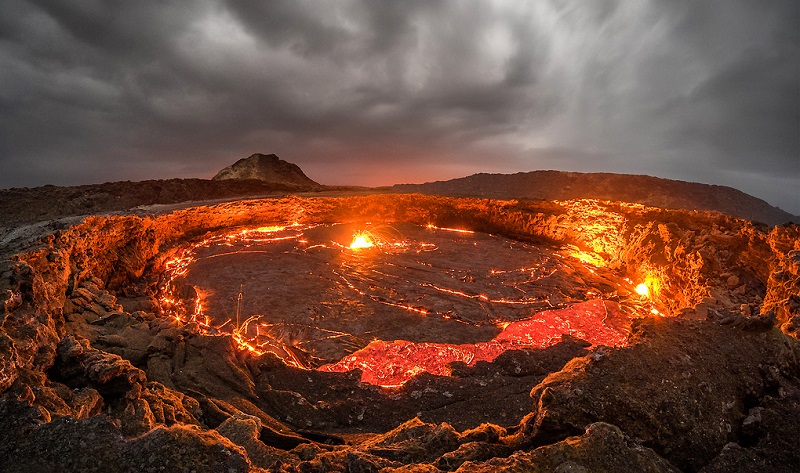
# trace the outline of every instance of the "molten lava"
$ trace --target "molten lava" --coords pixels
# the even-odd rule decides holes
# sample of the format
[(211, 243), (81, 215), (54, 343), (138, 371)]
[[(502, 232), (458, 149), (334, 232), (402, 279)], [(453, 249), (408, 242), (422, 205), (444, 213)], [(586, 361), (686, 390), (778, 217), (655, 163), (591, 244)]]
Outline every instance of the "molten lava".
[(445, 376), (450, 375), (449, 363), (462, 362), (472, 367), (479, 361), (490, 362), (505, 351), (513, 349), (545, 348), (559, 342), (563, 334), (568, 334), (596, 345), (621, 346), (625, 344), (630, 324), (630, 316), (624, 312), (618, 304), (610, 301), (592, 300), (564, 309), (540, 312), (527, 320), (507, 324), (502, 332), (490, 341), (470, 344), (416, 343), (405, 341), (374, 341), (365, 348), (356, 352), (334, 364), (325, 365), (319, 368), (323, 371), (342, 372), (358, 369), (362, 371), (362, 382), (388, 387), (399, 387), (418, 374), (424, 372)]
[(475, 232), (471, 230), (457, 228), (439, 227), (432, 224), (429, 224), (425, 227), (429, 230), (438, 230), (458, 233), (469, 234), (474, 234)]
[(639, 283), (635, 288), (636, 293), (644, 297), (649, 297), (650, 293), (648, 286), (644, 283)]
[[(214, 235), (185, 248), (165, 263), (160, 299), (163, 312), (184, 323), (195, 323), (202, 333), (231, 336), (241, 349), (257, 354), (272, 353), (291, 366), (332, 371), (362, 370), (362, 382), (398, 387), (420, 372), (449, 375), (449, 362), (460, 361), (470, 366), (479, 361), (491, 361), (508, 349), (544, 348), (558, 342), (565, 333), (597, 345), (624, 345), (631, 318), (654, 310), (649, 300), (630, 296), (633, 286), (573, 248), (550, 249), (462, 229), (401, 224), (348, 232), (352, 225), (294, 225), (238, 230)], [(369, 259), (357, 253), (370, 248)]]
[(349, 246), (350, 250), (355, 250), (366, 249), (371, 248), (375, 246), (375, 242), (373, 236), (369, 232), (365, 231), (362, 231), (354, 233), (353, 240)]

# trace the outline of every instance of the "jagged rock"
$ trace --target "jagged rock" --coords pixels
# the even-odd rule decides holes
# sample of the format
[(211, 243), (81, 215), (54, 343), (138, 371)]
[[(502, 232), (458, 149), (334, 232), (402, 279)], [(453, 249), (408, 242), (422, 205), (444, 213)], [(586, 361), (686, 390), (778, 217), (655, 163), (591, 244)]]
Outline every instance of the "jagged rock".
[(73, 397), (72, 390), (65, 386), (49, 381), (45, 373), (22, 368), (19, 372), (19, 377), (7, 394), (11, 399), (15, 399), (28, 405), (34, 405), (40, 408), (50, 416), (75, 416), (73, 410), (67, 401)]
[(222, 401), (211, 399), (205, 396), (200, 396), (198, 402), (200, 407), (201, 417), (199, 418), (204, 424), (210, 428), (215, 428), (222, 424), (225, 420), (239, 412), (233, 407), (226, 408), (228, 405)]
[(230, 417), (215, 429), (217, 432), (230, 440), (235, 444), (243, 447), (246, 451), (251, 462), (255, 465), (262, 468), (269, 468), (288, 458), (288, 454), (284, 451), (271, 447), (267, 445), (259, 439), (260, 433), (262, 428), (260, 420), (256, 417), (243, 414), (237, 414)]
[(430, 462), (444, 454), (455, 450), (459, 447), (458, 435), (450, 425), (445, 423), (439, 425), (423, 423), (419, 418), (414, 418), (385, 434), (379, 435), (361, 445), (361, 449), (370, 454), (407, 464), (414, 463)]
[(100, 413), (104, 404), (103, 398), (97, 390), (88, 387), (72, 391), (74, 396), (68, 401), (73, 411), (73, 416), (77, 419), (84, 419), (89, 418)]
[(773, 229), (769, 235), (768, 242), (773, 252), (774, 260), (769, 277), (769, 282), (761, 312), (774, 312), (783, 331), (800, 340), (800, 226), (794, 225), (784, 225)]
[(283, 160), (272, 154), (267, 155), (256, 153), (247, 158), (241, 159), (232, 165), (222, 169), (214, 176), (212, 180), (243, 179), (253, 179), (270, 182), (295, 184), (310, 187), (319, 187), (319, 184), (308, 178), (298, 166)]
[(357, 473), (375, 473), (390, 470), (394, 467), (400, 466), (400, 463), (373, 455), (358, 451), (352, 451), (338, 450), (340, 451), (326, 452), (319, 453), (313, 457), (290, 467), (284, 466), (284, 471), (291, 472), (314, 473), (340, 472)]
[(142, 436), (132, 439), (125, 439), (119, 430), (105, 416), (95, 416), (86, 420), (78, 420), (68, 417), (51, 420), (38, 407), (29, 407), (0, 400), (0, 454), (3, 470), (10, 473), (40, 471), (122, 472), (194, 471), (254, 472), (243, 450), (215, 432), (183, 427), (157, 428)]
[(255, 398), (254, 383), (250, 374), (247, 370), (243, 359), (247, 356), (238, 350), (229, 336), (212, 336), (194, 335), (187, 338), (185, 342), (179, 342), (177, 352), (173, 355), (170, 379), (173, 385), (182, 389), (192, 389), (213, 397), (224, 399), (233, 396), (240, 396)]
[(648, 319), (635, 326), (634, 344), (627, 348), (605, 352), (604, 357), (575, 359), (562, 371), (551, 375), (530, 392), (537, 408), (524, 422), (524, 431), (528, 442), (534, 445), (551, 443), (577, 433), (593, 422), (614, 423), (632, 437), (648, 445), (679, 468), (696, 470), (708, 463), (727, 442), (739, 435), (737, 428), (746, 414), (745, 406), (791, 380), (798, 372), (800, 344), (775, 330), (758, 333), (703, 321)]
[(60, 342), (57, 349), (58, 360), (52, 371), (57, 379), (74, 388), (89, 386), (98, 390), (104, 397), (115, 398), (124, 397), (128, 399), (137, 399), (143, 388), (146, 378), (145, 373), (117, 355), (110, 354), (90, 347), (88, 341), (76, 339), (69, 335)]
[(380, 471), (380, 473), (439, 473), (441, 470), (434, 466), (433, 465), (421, 463), (422, 464), (414, 464), (406, 465), (395, 468), (387, 468)]
[(302, 445), (311, 443), (310, 440), (291, 432), (282, 432), (270, 426), (262, 426), (259, 438), (260, 441), (269, 446), (284, 450), (292, 450)]
[(138, 399), (126, 400), (124, 408), (119, 416), (121, 423), (121, 429), (124, 434), (130, 436), (137, 435), (148, 431), (160, 424), (168, 426), (176, 425), (201, 425), (197, 418), (201, 416), (200, 403), (191, 397), (170, 389), (156, 382), (148, 382), (146, 388), (141, 393)]
[(15, 345), (13, 339), (6, 334), (1, 328), (0, 331), (0, 394), (12, 385), (17, 378), (18, 374), (18, 360)]
[(732, 471), (751, 473), (767, 471), (779, 473), (796, 471), (796, 465), (800, 464), (800, 451), (797, 447), (797, 440), (800, 436), (800, 424), (796, 421), (800, 416), (800, 390), (794, 385), (781, 388), (778, 396), (766, 396), (758, 406), (751, 408), (742, 422), (742, 437), (736, 442), (727, 443), (716, 457), (700, 471), (704, 473), (722, 473)]
[(439, 469), (445, 471), (454, 471), (467, 461), (474, 462), (482, 462), (497, 457), (505, 457), (512, 453), (513, 448), (509, 446), (495, 443), (479, 442), (469, 442), (461, 444), (455, 451), (446, 453), (437, 459), (433, 464)]
[(157, 382), (152, 381), (147, 383), (146, 389), (142, 392), (141, 397), (147, 402), (156, 422), (162, 424), (169, 426), (176, 424), (186, 424), (199, 425), (199, 418), (202, 414), (200, 404), (197, 400), (178, 391), (169, 388)]
[(52, 416), (70, 416), (80, 420), (99, 414), (104, 406), (104, 400), (98, 391), (89, 387), (72, 389), (65, 385), (52, 381), (42, 372), (25, 369), (21, 369), (19, 378), (9, 391), (10, 395), (21, 401), (44, 408)]
[(144, 322), (138, 322), (127, 326), (117, 333), (113, 333), (99, 336), (94, 344), (99, 347), (105, 348), (108, 352), (120, 355), (124, 359), (129, 360), (132, 364), (140, 366), (145, 364), (153, 341), (153, 337), (150, 331), (148, 324)]
[(639, 473), (675, 473), (679, 471), (667, 461), (648, 448), (627, 440), (618, 427), (604, 423), (595, 423), (588, 426), (583, 435), (569, 438), (548, 446), (541, 447), (529, 452), (519, 451), (506, 458), (497, 458), (482, 463), (466, 462), (456, 471), (467, 473), (486, 473), (500, 471), (549, 471), (561, 473), (578, 473), (599, 472), (620, 473), (624, 472)]
[(492, 424), (483, 424), (475, 428), (464, 431), (459, 436), (459, 442), (463, 443), (480, 442), (496, 443), (501, 437), (506, 435), (506, 429)]
[(291, 449), (290, 453), (292, 454), (302, 461), (307, 461), (311, 460), (317, 456), (325, 453), (330, 451), (317, 444), (309, 442), (301, 443)]
[(592, 345), (586, 341), (564, 334), (560, 342), (546, 351), (540, 350), (510, 350), (501, 354), (494, 360), (494, 364), (502, 370), (506, 375), (519, 377), (526, 376), (544, 376), (557, 369), (569, 360), (573, 358), (584, 349)]
[(297, 425), (301, 428), (316, 428), (331, 427), (333, 423), (326, 412), (320, 410), (297, 392), (285, 391), (274, 389), (259, 391), (259, 398), (263, 401), (269, 412), (281, 420), (293, 425)]
[(48, 370), (53, 364), (56, 357), (55, 348), (60, 338), (53, 323), (42, 322), (36, 314), (29, 313), (25, 310), (20, 310), (13, 314), (5, 317), (2, 321), (2, 330), (13, 340), (16, 357), (16, 363), (18, 367), (39, 370)]
[(126, 466), (133, 471), (180, 471), (206, 469), (207, 471), (246, 472), (253, 471), (244, 450), (213, 431), (204, 431), (189, 427), (170, 427), (168, 428), (157, 428), (145, 435), (127, 443), (123, 453), (128, 459)]
[(134, 436), (142, 434), (151, 430), (156, 424), (155, 418), (148, 403), (142, 399), (135, 399), (127, 401), (125, 408), (120, 416), (122, 433), (127, 436)]

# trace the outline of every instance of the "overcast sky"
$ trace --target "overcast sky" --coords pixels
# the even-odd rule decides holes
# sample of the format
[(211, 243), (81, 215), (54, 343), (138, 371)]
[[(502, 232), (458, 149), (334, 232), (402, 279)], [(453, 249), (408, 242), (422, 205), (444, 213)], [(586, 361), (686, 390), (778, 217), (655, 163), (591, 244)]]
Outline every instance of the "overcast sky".
[(453, 178), (479, 172), (513, 172), (545, 169), (634, 173), (733, 186), (800, 215), (800, 2), (796, 0), (466, 1), (324, 1), (2, 0), (0, 12), (0, 188), (178, 177), (211, 177), (219, 169), (255, 152), (274, 153), (301, 166), (311, 178), (326, 184), (379, 185)]

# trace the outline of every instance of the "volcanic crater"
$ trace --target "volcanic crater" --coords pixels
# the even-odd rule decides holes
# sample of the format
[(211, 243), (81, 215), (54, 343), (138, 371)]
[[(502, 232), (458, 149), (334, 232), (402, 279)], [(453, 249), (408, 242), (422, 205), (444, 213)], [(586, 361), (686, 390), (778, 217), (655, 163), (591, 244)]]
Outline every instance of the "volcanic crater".
[(666, 210), (636, 204), (591, 200), (531, 201), (436, 197), (414, 194), (379, 194), (359, 196), (273, 198), (191, 206), (172, 211), (89, 217), (13, 254), (3, 264), (4, 313), (0, 335), (0, 450), (7, 471), (47, 470), (65, 465), (94, 471), (187, 470), (230, 471), (551, 471), (577, 465), (592, 471), (729, 471), (731, 466), (789, 471), (797, 462), (800, 350), (797, 340), (800, 278), (800, 230), (793, 223), (773, 228), (713, 212)]
[(650, 314), (643, 308), (647, 294), (637, 294), (630, 284), (610, 271), (581, 262), (582, 254), (564, 249), (560, 251), (460, 228), (423, 227), (399, 222), (392, 225), (313, 225), (287, 224), (220, 232), (193, 244), (165, 263), (167, 269), (160, 299), (162, 308), (182, 322), (189, 319), (214, 333), (230, 332), (244, 348), (259, 353), (270, 351), (292, 366), (330, 371), (362, 370), (362, 381), (385, 386), (398, 386), (423, 371), (447, 376), (447, 363), (489, 361), (508, 349), (544, 348), (557, 342), (564, 333), (598, 344), (623, 345), (632, 316)]

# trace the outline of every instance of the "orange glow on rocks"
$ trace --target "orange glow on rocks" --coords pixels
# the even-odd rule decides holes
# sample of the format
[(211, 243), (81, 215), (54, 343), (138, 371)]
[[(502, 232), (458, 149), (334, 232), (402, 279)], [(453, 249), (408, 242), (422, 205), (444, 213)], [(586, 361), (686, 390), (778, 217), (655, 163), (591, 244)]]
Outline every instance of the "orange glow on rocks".
[(606, 261), (602, 258), (596, 254), (586, 251), (582, 251), (572, 245), (567, 248), (569, 251), (568, 255), (578, 260), (583, 263), (598, 267), (606, 267)]

